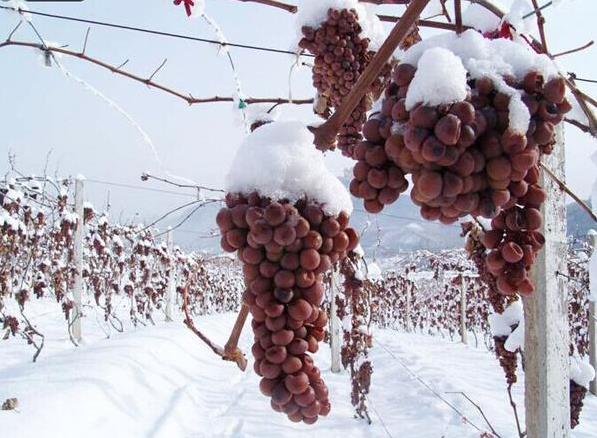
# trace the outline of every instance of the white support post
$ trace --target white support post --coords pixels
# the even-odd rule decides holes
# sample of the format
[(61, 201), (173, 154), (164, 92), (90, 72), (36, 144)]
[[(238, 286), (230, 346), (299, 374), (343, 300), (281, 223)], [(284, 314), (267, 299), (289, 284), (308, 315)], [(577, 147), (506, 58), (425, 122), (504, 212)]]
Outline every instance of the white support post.
[(74, 340), (79, 344), (82, 339), (82, 329), (81, 325), (82, 307), (83, 273), (83, 241), (85, 225), (84, 222), (84, 183), (85, 179), (80, 175), (75, 178), (75, 212), (77, 219), (77, 224), (74, 237), (74, 256), (75, 274), (73, 296), (74, 306), (72, 310), (70, 323), (71, 327), (71, 333)]
[(467, 278), (461, 274), (461, 283), (460, 290), (461, 294), (460, 301), (460, 328), (461, 340), (463, 344), (468, 344), (467, 328), (466, 324), (467, 316), (466, 312), (467, 304), (466, 294), (467, 290)]
[(411, 308), (412, 294), (412, 290), (414, 286), (414, 281), (410, 280), (407, 284), (406, 291), (406, 298), (405, 321), (405, 328), (406, 332), (412, 332), (411, 315)]
[[(591, 366), (595, 369), (597, 369), (597, 343), (596, 324), (597, 320), (596, 305), (595, 301), (589, 301), (589, 315), (588, 319), (589, 329), (589, 359)], [(597, 250), (597, 233), (593, 230), (590, 231), (589, 236), (592, 252), (591, 256), (594, 257)], [(597, 377), (590, 382), (589, 390), (592, 394), (597, 396)], [(597, 281), (597, 278), (593, 278), (590, 276), (589, 281), (590, 285)], [(588, 275), (591, 275), (590, 271)]]
[[(169, 272), (167, 290), (165, 314), (166, 314), (166, 321), (169, 322), (173, 321), (172, 310), (175, 292), (175, 264), (172, 262), (169, 268)], [(173, 255), (173, 242), (172, 229), (168, 227), (166, 238), (167, 251), (170, 257), (174, 256)]]
[[(596, 304), (593, 300), (589, 304), (589, 360), (591, 365), (593, 369), (597, 369), (597, 347), (596, 324), (596, 320), (597, 316), (596, 309)], [(597, 378), (594, 378), (590, 383), (589, 390), (593, 395), (597, 396)]]
[[(542, 171), (540, 181), (548, 195), (542, 209), (544, 221), (541, 230), (545, 237), (545, 245), (538, 255), (533, 268), (532, 276), (535, 286), (535, 291), (531, 296), (524, 298), (525, 338), (525, 396), (526, 428), (527, 438), (568, 438), (570, 434), (569, 381), (569, 338), (567, 297), (565, 276), (558, 273), (567, 273), (566, 258), (567, 248), (566, 235), (565, 193)], [(542, 157), (544, 164), (563, 180), (565, 160), (563, 134), (561, 127), (557, 133), (557, 142), (551, 155)]]
[(335, 269), (332, 273), (331, 281), (330, 322), (330, 338), (331, 360), (331, 371), (334, 373), (340, 373), (342, 368), (341, 363), (341, 354), (342, 334), (339, 319), (337, 315), (336, 290), (337, 279)]

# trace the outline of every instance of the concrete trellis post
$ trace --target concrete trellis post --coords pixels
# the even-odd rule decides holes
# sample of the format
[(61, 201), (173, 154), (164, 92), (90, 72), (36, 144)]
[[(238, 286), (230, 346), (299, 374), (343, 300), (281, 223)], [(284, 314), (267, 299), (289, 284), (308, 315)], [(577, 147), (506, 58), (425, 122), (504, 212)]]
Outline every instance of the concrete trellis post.
[[(536, 290), (531, 296), (524, 299), (525, 337), (525, 394), (526, 428), (528, 438), (566, 438), (570, 436), (569, 379), (569, 342), (566, 283), (564, 276), (558, 274), (567, 272), (565, 255), (567, 250), (566, 231), (565, 194), (543, 171), (540, 181), (548, 194), (547, 199), (542, 208), (544, 222), (541, 229), (546, 239), (544, 248), (537, 256), (532, 275)], [(565, 156), (564, 151), (563, 131), (560, 127), (557, 133), (557, 142), (552, 155), (543, 157), (544, 164), (554, 172), (559, 178), (564, 179)]]
[(75, 180), (75, 192), (74, 196), (75, 204), (75, 214), (77, 218), (77, 224), (74, 237), (74, 256), (75, 274), (73, 294), (74, 305), (71, 315), (71, 333), (73, 338), (78, 344), (82, 339), (82, 330), (81, 323), (83, 279), (83, 241), (85, 225), (84, 224), (84, 177), (78, 175)]
[[(597, 341), (596, 324), (597, 320), (596, 305), (595, 301), (590, 301), (589, 304), (589, 358), (591, 366), (595, 369), (597, 369)], [(590, 230), (589, 236), (592, 249), (592, 257), (595, 257), (595, 253), (597, 250), (597, 232)], [(589, 390), (592, 394), (597, 396), (597, 377), (590, 382)], [(590, 284), (597, 282), (597, 278), (589, 277)]]
[(408, 279), (406, 290), (406, 297), (405, 320), (405, 328), (406, 332), (412, 332), (411, 315), (411, 310), (412, 294), (414, 287), (414, 283), (415, 279), (412, 271), (407, 274), (407, 281)]
[[(165, 311), (166, 317), (165, 318), (167, 322), (173, 321), (172, 314), (172, 310), (175, 292), (175, 280), (176, 282), (175, 274), (175, 264), (171, 263), (169, 270), (168, 282), (167, 289), (166, 304)], [(167, 251), (169, 256), (172, 257), (173, 255), (173, 242), (172, 229), (169, 227), (167, 231), (166, 238)]]
[(467, 316), (466, 311), (467, 305), (467, 301), (466, 296), (468, 284), (467, 277), (461, 274), (461, 280), (460, 291), (461, 295), (460, 304), (460, 328), (461, 340), (463, 344), (468, 344), (467, 328), (466, 324)]
[(341, 359), (341, 352), (342, 334), (339, 319), (337, 315), (336, 294), (337, 278), (337, 274), (334, 270), (331, 277), (330, 318), (330, 337), (331, 359), (331, 371), (334, 373), (338, 373), (342, 370)]

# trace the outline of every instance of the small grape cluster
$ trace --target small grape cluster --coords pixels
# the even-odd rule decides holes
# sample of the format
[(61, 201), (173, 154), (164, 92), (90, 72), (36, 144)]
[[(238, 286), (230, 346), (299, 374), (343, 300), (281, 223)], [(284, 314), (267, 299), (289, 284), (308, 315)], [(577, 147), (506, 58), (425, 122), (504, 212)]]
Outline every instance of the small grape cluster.
[(220, 210), (216, 219), (222, 235), (221, 245), (224, 250), (237, 253), (242, 262), (246, 289), (243, 299), (250, 310), (255, 342), (251, 350), (255, 359), (254, 370), (261, 377), (260, 388), (263, 394), (270, 397), (273, 410), (286, 413), (291, 421), (312, 424), (322, 415), (327, 415), (330, 409), (328, 390), (309, 354), (318, 351), (318, 343), (324, 339), (328, 315), (322, 307), (324, 297), (323, 276), (336, 262), (346, 257), (347, 252), (352, 250), (358, 245), (358, 234), (348, 226), (349, 215), (342, 211), (336, 216), (327, 215), (319, 204), (303, 199), (293, 204), (285, 200), (275, 201), (252, 192), (248, 196), (227, 194), (225, 207)]
[(494, 336), (495, 353), (504, 372), (507, 384), (510, 386), (517, 382), (517, 377), (516, 373), (517, 369), (517, 359), (518, 353), (509, 351), (505, 348), (506, 336)]
[(571, 428), (575, 428), (579, 424), (580, 416), (583, 406), (583, 401), (586, 394), (588, 390), (583, 386), (578, 384), (572, 380), (570, 380), (570, 406), (571, 424)]
[(492, 79), (485, 77), (468, 81), (470, 91), (466, 99), (452, 104), (433, 106), (418, 104), (407, 111), (406, 96), (417, 70), (415, 66), (404, 63), (396, 66), (379, 112), (363, 125), (364, 141), (355, 146), (352, 158), (358, 161), (354, 167), (350, 190), (353, 195), (364, 200), (364, 208), (371, 213), (378, 213), (387, 205), (393, 203), (408, 186), (405, 176), (411, 173), (413, 185), (411, 197), (425, 219), (450, 224), (467, 215), (492, 219), (492, 229), (484, 237), (484, 243), (491, 251), (487, 260), (489, 271), (495, 276), (499, 292), (507, 295), (532, 293), (534, 288), (527, 275), (536, 253), (544, 245), (544, 238), (538, 231), (543, 221), (539, 210), (547, 195), (539, 183), (539, 156), (551, 152), (555, 141), (555, 127), (571, 108), (565, 97), (565, 81), (560, 76), (545, 82), (542, 75), (534, 71), (527, 73), (519, 83), (513, 77), (503, 77), (504, 83), (521, 94), (531, 116), (528, 131), (523, 135), (510, 128), (511, 96), (500, 91)]
[[(362, 35), (362, 31), (357, 11), (353, 9), (336, 10), (332, 8), (328, 10), (327, 19), (317, 29), (307, 26), (302, 27), (303, 38), (299, 41), (299, 46), (315, 56), (313, 71), (313, 85), (318, 91), (321, 108), (317, 111), (325, 118), (329, 117), (332, 108), (338, 108), (342, 101), (349, 93), (375, 53), (370, 48), (370, 41)], [(341, 128), (337, 140), (337, 145), (344, 155), (351, 156), (354, 145), (361, 140), (361, 128), (366, 119), (366, 113), (371, 109), (373, 101), (380, 96), (389, 78), (391, 66), (388, 62), (380, 75), (370, 87), (370, 92), (365, 95)]]

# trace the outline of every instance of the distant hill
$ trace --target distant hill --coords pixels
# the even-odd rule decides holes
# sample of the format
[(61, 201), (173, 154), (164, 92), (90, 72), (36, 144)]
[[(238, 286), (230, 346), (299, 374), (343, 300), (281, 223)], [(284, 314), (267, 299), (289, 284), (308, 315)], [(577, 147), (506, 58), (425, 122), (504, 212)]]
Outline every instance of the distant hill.
[[(567, 205), (567, 218), (568, 234), (576, 238), (585, 238), (590, 228), (597, 229), (597, 225), (588, 214), (585, 210), (583, 210), (577, 203), (573, 202)], [(591, 201), (584, 201), (590, 206), (591, 206)]]

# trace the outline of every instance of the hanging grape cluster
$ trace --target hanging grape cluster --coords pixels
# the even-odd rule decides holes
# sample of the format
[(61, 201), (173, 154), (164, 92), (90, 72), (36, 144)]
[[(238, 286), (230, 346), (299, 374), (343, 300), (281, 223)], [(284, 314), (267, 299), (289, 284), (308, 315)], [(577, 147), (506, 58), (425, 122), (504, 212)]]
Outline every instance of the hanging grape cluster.
[(327, 215), (318, 204), (303, 199), (293, 204), (284, 200), (275, 201), (253, 193), (247, 196), (227, 194), (225, 207), (217, 214), (217, 222), (222, 235), (221, 244), (224, 251), (237, 252), (242, 264), (247, 289), (243, 298), (253, 318), (252, 325), (255, 342), (252, 348), (255, 372), (262, 377), (260, 388), (263, 394), (271, 397), (271, 405), (274, 410), (286, 413), (291, 421), (313, 424), (322, 415), (327, 415), (330, 409), (328, 390), (309, 353), (315, 353), (324, 337), (328, 316), (321, 306), (324, 297), (323, 274), (358, 244), (358, 234), (348, 226), (349, 215), (343, 212), (336, 216)]
[[(370, 47), (370, 40), (362, 35), (362, 31), (357, 11), (353, 9), (329, 9), (326, 20), (317, 29), (307, 26), (302, 27), (303, 38), (299, 41), (299, 46), (315, 56), (313, 71), (313, 85), (318, 91), (318, 104), (315, 110), (326, 119), (330, 116), (332, 108), (338, 108), (342, 101), (349, 93), (356, 83), (359, 77), (368, 65), (374, 54)], [(371, 86), (340, 130), (337, 141), (337, 145), (344, 155), (351, 157), (353, 146), (361, 140), (361, 129), (366, 119), (366, 113), (371, 109), (373, 101), (379, 97), (389, 78), (391, 66), (388, 62), (381, 74)]]
[(588, 391), (584, 386), (578, 384), (574, 381), (570, 379), (570, 406), (571, 424), (571, 428), (575, 428), (579, 424), (580, 416), (583, 406), (583, 401), (585, 396)]
[(509, 129), (511, 96), (496, 90), (493, 80), (486, 77), (469, 80), (470, 93), (466, 100), (439, 106), (416, 105), (409, 112), (406, 108), (406, 95), (417, 68), (409, 64), (400, 64), (395, 68), (379, 113), (366, 122), (363, 128), (364, 140), (353, 149), (353, 158), (358, 161), (354, 167), (350, 190), (354, 196), (363, 199), (366, 210), (372, 213), (380, 212), (386, 205), (393, 203), (408, 186), (405, 176), (410, 173), (413, 183), (411, 197), (425, 219), (450, 224), (467, 215), (492, 219), (492, 229), (483, 236), (484, 245), (491, 251), (487, 259), (488, 269), (496, 279), (498, 292), (506, 295), (531, 293), (534, 288), (527, 274), (537, 252), (544, 245), (544, 238), (538, 230), (542, 223), (540, 208), (545, 199), (545, 192), (539, 184), (539, 158), (542, 153), (550, 153), (555, 142), (555, 127), (571, 108), (565, 97), (565, 81), (559, 77), (545, 82), (541, 74), (530, 71), (520, 83), (511, 77), (504, 77), (506, 83), (520, 92), (531, 117), (528, 132), (524, 136)]

